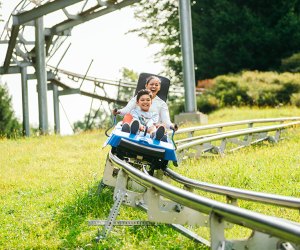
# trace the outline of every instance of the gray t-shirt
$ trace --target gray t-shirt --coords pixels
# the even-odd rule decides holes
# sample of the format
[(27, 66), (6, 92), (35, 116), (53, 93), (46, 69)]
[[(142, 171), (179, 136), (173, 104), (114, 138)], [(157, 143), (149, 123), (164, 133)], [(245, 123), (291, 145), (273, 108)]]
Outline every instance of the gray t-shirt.
[(133, 117), (133, 119), (139, 120), (140, 124), (144, 126), (150, 127), (158, 123), (159, 118), (158, 113), (149, 111), (147, 112), (143, 111), (138, 108), (134, 108), (130, 113)]

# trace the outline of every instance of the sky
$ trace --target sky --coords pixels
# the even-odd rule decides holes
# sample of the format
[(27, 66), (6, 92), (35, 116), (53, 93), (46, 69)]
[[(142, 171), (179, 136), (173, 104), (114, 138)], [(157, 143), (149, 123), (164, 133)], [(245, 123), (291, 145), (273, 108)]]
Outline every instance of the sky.
[[(52, 63), (58, 62), (66, 47), (71, 44), (69, 49), (59, 65), (60, 68), (84, 75), (93, 59), (88, 75), (104, 79), (115, 80), (119, 80), (121, 76), (120, 71), (124, 66), (138, 73), (147, 72), (155, 74), (159, 74), (163, 68), (162, 63), (158, 62), (154, 63), (154, 54), (160, 50), (160, 46), (156, 45), (148, 46), (147, 41), (133, 33), (125, 34), (130, 30), (141, 26), (140, 22), (134, 19), (132, 7), (126, 7), (77, 26), (73, 28), (71, 37), (67, 39), (62, 48), (51, 60)], [(69, 124), (79, 120), (83, 120), (84, 114), (89, 112), (91, 102), (91, 98), (78, 95), (60, 96), (60, 110), (61, 132), (62, 135), (72, 134), (72, 128)], [(21, 82), (20, 75), (2, 75), (2, 82), (8, 84), (9, 92), (12, 97), (12, 102), (16, 117), (22, 122)], [(38, 127), (38, 99), (36, 91), (36, 81), (28, 81), (29, 101), (29, 108), (30, 124), (35, 127)], [(11, 0), (9, 1), (2, 1), (2, 18), (5, 22), (0, 23), (0, 32), (2, 33), (3, 27), (15, 7), (20, 2), (17, 0)], [(48, 91), (48, 112), (49, 130), (53, 132), (54, 123), (53, 114), (52, 91)], [(3, 66), (7, 46), (5, 45), (0, 45), (0, 62)], [(48, 20), (55, 17), (48, 16), (44, 22), (46, 27), (52, 27), (47, 25)], [(94, 106), (98, 104), (94, 100)]]

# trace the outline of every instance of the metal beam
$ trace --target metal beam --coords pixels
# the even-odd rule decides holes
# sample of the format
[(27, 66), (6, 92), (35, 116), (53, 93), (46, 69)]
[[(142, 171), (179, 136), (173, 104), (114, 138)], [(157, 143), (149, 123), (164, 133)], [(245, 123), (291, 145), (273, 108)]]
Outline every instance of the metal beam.
[(13, 25), (21, 25), (50, 13), (61, 9), (79, 2), (84, 1), (82, 0), (54, 0), (56, 1), (49, 2), (45, 4), (31, 10), (15, 15), (13, 15)]
[(114, 103), (120, 105), (126, 105), (127, 103), (127, 101), (117, 100), (106, 97), (100, 96), (96, 94), (94, 94), (84, 91), (80, 91), (80, 94), (86, 96), (92, 97), (92, 98), (101, 100), (105, 101), (109, 103)]
[[(59, 96), (74, 94), (79, 94), (85, 96), (91, 97), (92, 98), (97, 99), (108, 102), (109, 103), (114, 103), (120, 105), (126, 105), (127, 103), (127, 101), (119, 100), (117, 100), (103, 96), (102, 96), (85, 91), (83, 91), (78, 88), (77, 89), (71, 88), (66, 88), (66, 89), (59, 91), (58, 92)], [(52, 82), (55, 84), (59, 83), (58, 82), (54, 80)], [(61, 87), (63, 86), (61, 85), (57, 85)]]
[(179, 0), (180, 25), (181, 42), (181, 46), (183, 61), (183, 74), (185, 90), (185, 112), (196, 112), (197, 110), (196, 100), (195, 81), (194, 60), (193, 43), (192, 30), (191, 9), (191, 5), (190, 0)]
[(16, 66), (10, 66), (6, 71), (6, 73), (4, 67), (0, 67), (0, 75), (9, 74), (14, 74), (21, 73), (20, 67)]
[(58, 90), (58, 86), (54, 84), (52, 84), (53, 88), (53, 100), (54, 116), (54, 121), (55, 127), (54, 125), (54, 130), (56, 134), (60, 134), (60, 123), (59, 106), (59, 99)]
[(114, 11), (138, 2), (141, 0), (125, 0), (117, 4), (111, 5), (105, 8), (100, 9), (99, 11), (90, 13), (91, 9), (85, 11), (80, 14), (78, 14), (78, 19), (74, 20), (72, 19), (67, 20), (56, 25), (51, 28), (52, 32), (50, 33), (54, 34), (58, 34), (68, 29), (70, 29), (77, 25), (91, 20)]
[(47, 79), (46, 72), (45, 51), (45, 47), (43, 17), (42, 17), (35, 20), (35, 31), (36, 43), (35, 47), (36, 55), (36, 64), (35, 66), (37, 78), (38, 94), (39, 117), (39, 128), (41, 133), (43, 134), (47, 134), (48, 132), (48, 121), (47, 98)]
[[(47, 80), (50, 80), (54, 78), (56, 76), (52, 73), (54, 72), (48, 71), (47, 72)], [(34, 74), (28, 74), (27, 77), (28, 80), (33, 80), (37, 79), (36, 73), (32, 73)]]
[(4, 74), (7, 73), (10, 63), (12, 56), (13, 51), (15, 47), (17, 38), (19, 31), (20, 26), (18, 25), (12, 26), (10, 41), (9, 39), (9, 44), (8, 46), (6, 55), (3, 68), (4, 68)]
[(58, 95), (61, 96), (75, 94), (80, 94), (80, 89), (78, 88), (74, 89), (76, 88), (70, 88), (66, 89), (63, 90), (59, 91), (58, 90)]
[(23, 121), (23, 133), (24, 135), (29, 137), (30, 135), (29, 115), (29, 106), (28, 95), (28, 91), (27, 72), (27, 67), (21, 67), (21, 75), (22, 93), (22, 103)]

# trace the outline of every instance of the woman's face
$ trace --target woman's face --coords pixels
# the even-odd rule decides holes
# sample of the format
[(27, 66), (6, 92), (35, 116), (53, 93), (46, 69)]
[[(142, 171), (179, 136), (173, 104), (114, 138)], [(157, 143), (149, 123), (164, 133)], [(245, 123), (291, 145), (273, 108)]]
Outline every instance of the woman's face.
[(151, 91), (153, 95), (156, 95), (157, 94), (161, 87), (161, 85), (159, 79), (154, 78), (152, 79), (146, 84), (146, 88)]

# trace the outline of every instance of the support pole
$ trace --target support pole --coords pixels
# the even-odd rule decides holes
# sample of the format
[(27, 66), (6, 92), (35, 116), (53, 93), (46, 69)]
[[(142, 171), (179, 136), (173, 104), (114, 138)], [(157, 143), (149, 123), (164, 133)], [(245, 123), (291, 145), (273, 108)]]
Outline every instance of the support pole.
[(194, 62), (193, 43), (192, 30), (191, 9), (191, 5), (190, 0), (179, 0), (180, 25), (181, 43), (181, 48), (183, 59), (183, 76), (185, 91), (185, 112), (196, 112), (197, 110), (196, 102), (195, 81)]
[(35, 67), (37, 78), (38, 99), (39, 111), (39, 127), (41, 134), (48, 134), (48, 122), (47, 99), (47, 77), (46, 73), (45, 52), (45, 42), (44, 31), (43, 16), (35, 20), (35, 56), (36, 62)]
[(60, 120), (59, 107), (59, 103), (58, 86), (54, 84), (53, 85), (53, 100), (54, 116), (54, 121), (55, 125), (54, 126), (54, 130), (56, 134), (60, 134)]
[(27, 67), (21, 67), (21, 75), (22, 93), (22, 104), (23, 122), (23, 131), (22, 131), (24, 136), (30, 136), (29, 116), (29, 110), (28, 93), (27, 74)]
[(183, 60), (183, 78), (185, 93), (185, 112), (175, 116), (175, 123), (182, 124), (187, 122), (191, 122), (200, 123), (204, 124), (208, 122), (207, 116), (197, 111), (196, 94), (195, 81), (194, 60), (193, 43), (192, 28), (191, 9), (191, 5), (190, 0), (179, 0), (180, 29), (181, 45), (181, 49)]

